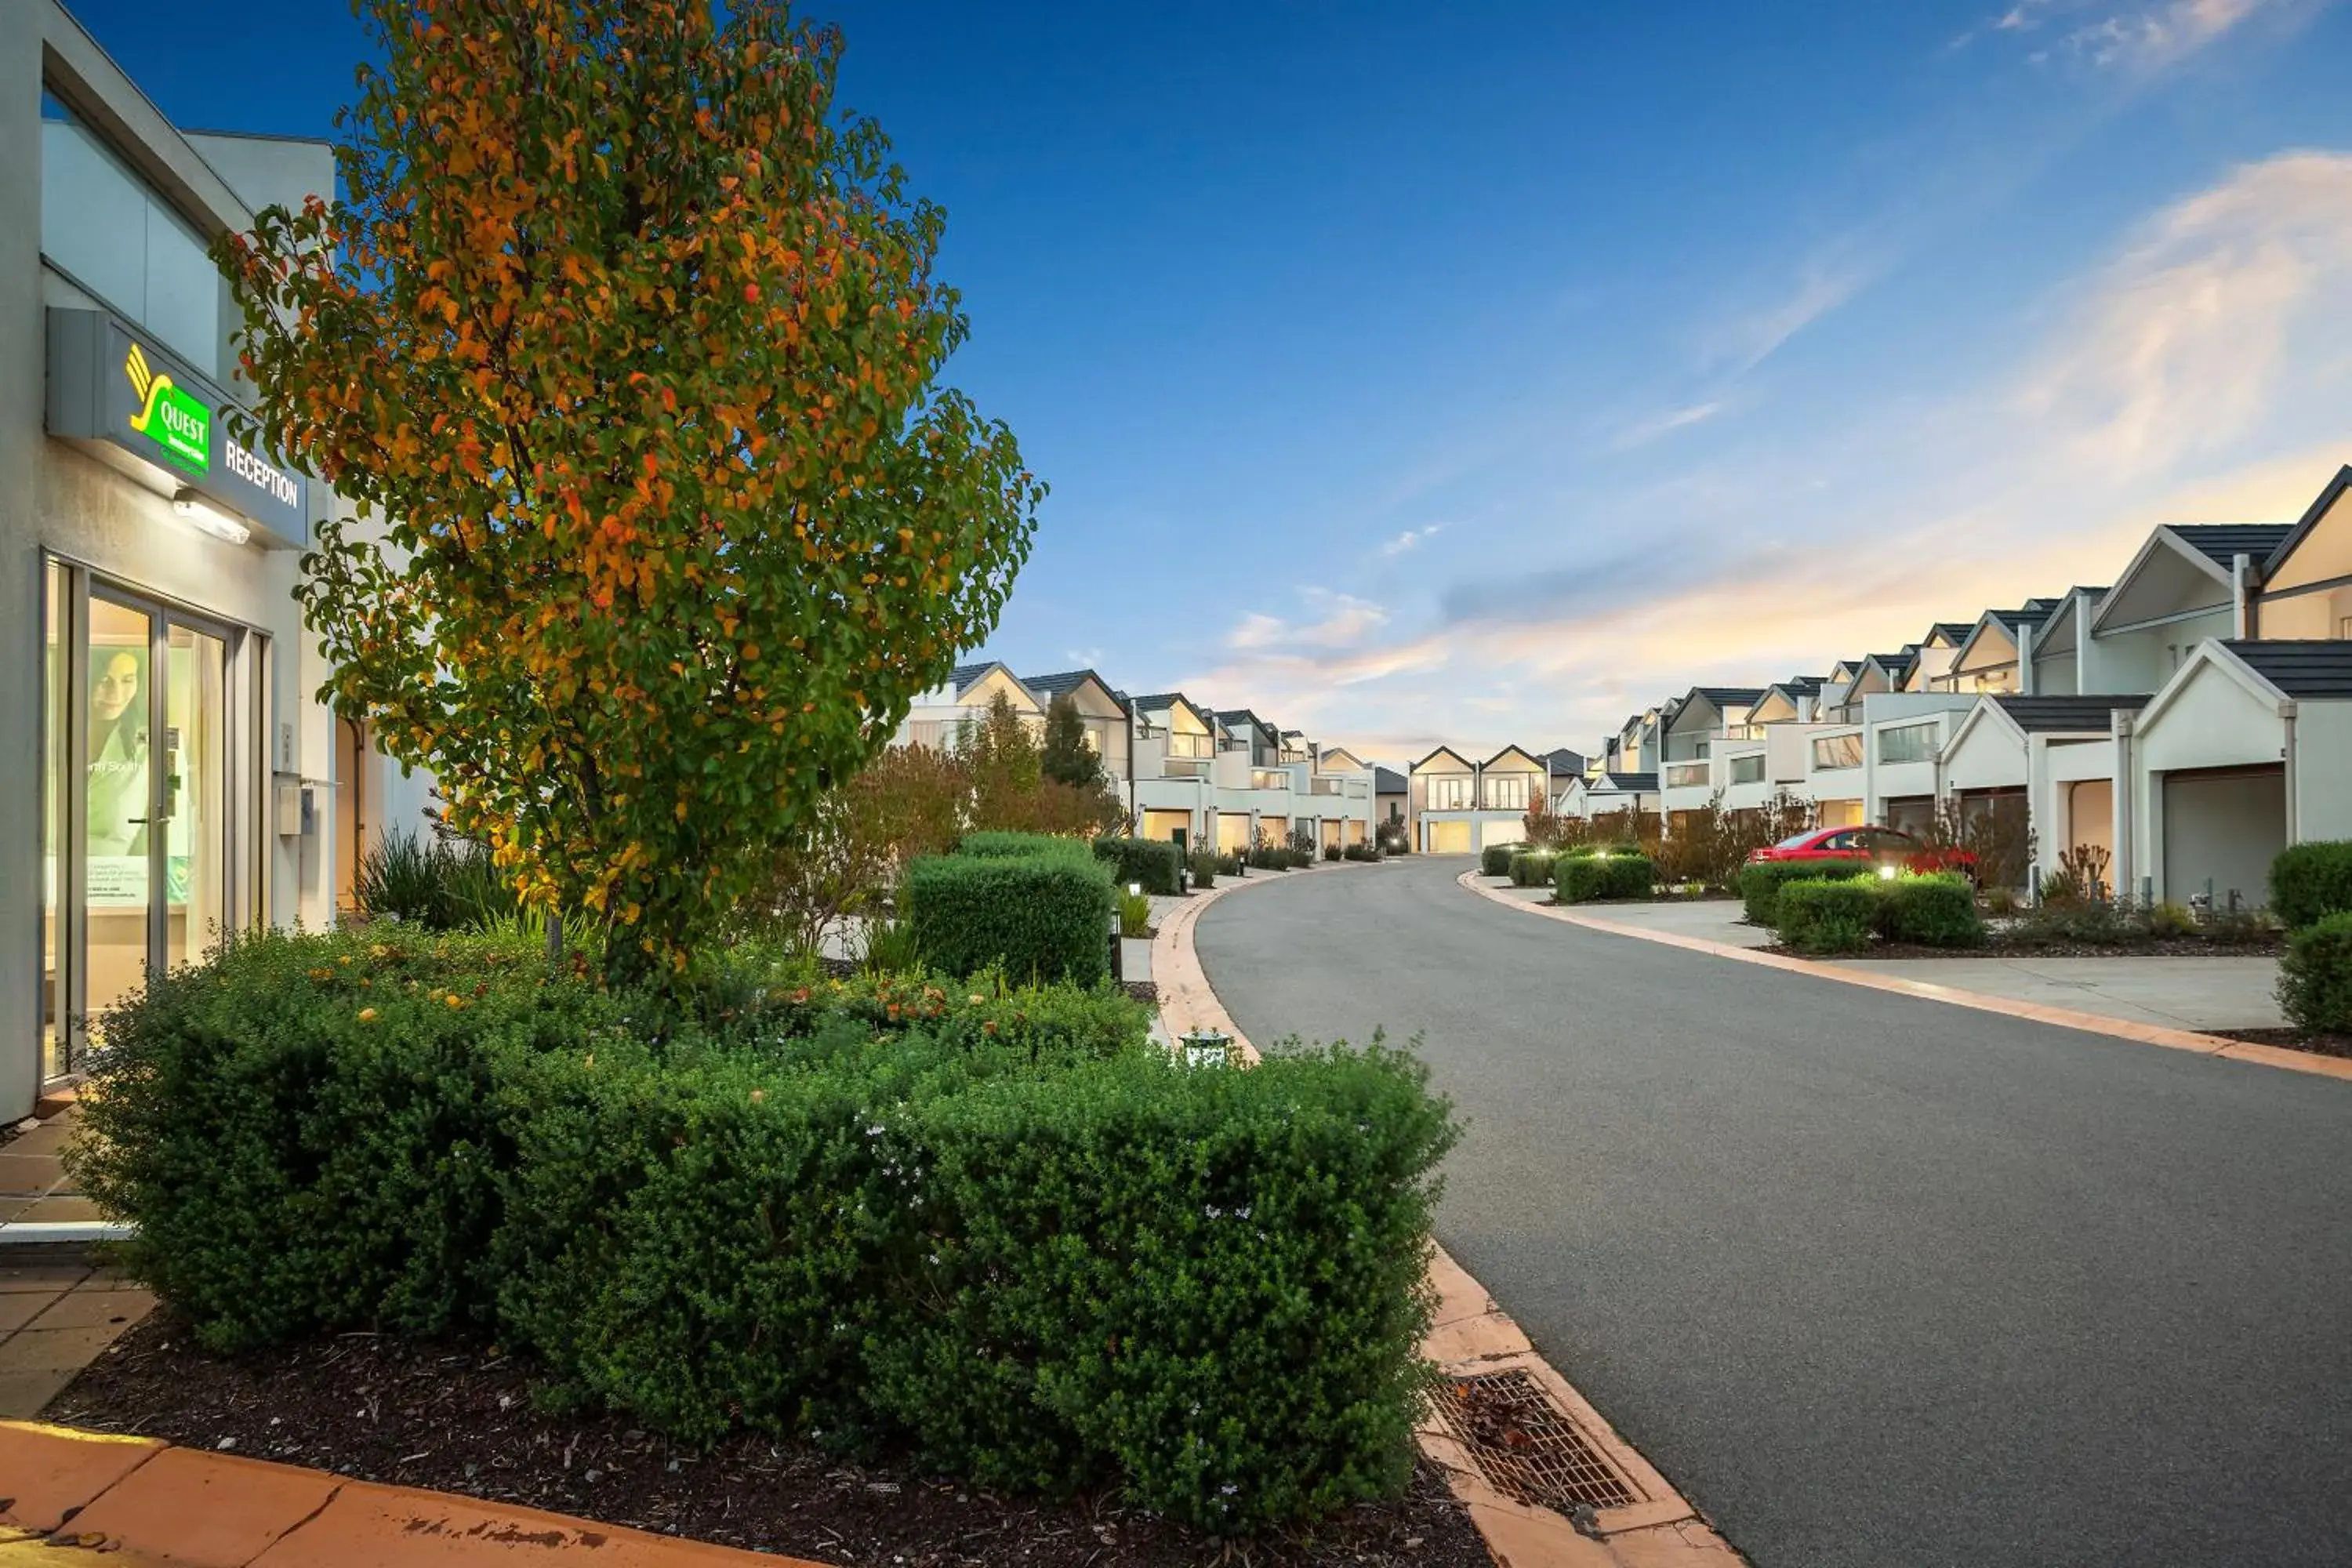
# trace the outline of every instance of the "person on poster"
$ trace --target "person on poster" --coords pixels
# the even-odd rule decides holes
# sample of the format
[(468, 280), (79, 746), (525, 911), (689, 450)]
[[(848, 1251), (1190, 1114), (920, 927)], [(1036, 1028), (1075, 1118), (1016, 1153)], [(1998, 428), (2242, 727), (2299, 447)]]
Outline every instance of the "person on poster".
[(147, 733), (142, 659), (134, 650), (117, 649), (101, 656), (93, 670), (89, 710), (87, 827), (88, 854), (93, 858), (143, 855), (150, 804), (148, 783), (149, 738)]

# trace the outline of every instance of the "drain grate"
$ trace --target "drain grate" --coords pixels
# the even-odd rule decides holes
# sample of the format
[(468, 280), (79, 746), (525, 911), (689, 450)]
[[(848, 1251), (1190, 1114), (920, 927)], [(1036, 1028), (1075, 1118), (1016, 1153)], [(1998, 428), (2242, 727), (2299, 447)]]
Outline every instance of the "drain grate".
[(1567, 1511), (1579, 1504), (1598, 1508), (1626, 1506), (1641, 1500), (1639, 1495), (1549, 1400), (1543, 1387), (1525, 1371), (1508, 1371), (1444, 1381), (1433, 1400), (1442, 1421), (1492, 1485), (1520, 1502)]

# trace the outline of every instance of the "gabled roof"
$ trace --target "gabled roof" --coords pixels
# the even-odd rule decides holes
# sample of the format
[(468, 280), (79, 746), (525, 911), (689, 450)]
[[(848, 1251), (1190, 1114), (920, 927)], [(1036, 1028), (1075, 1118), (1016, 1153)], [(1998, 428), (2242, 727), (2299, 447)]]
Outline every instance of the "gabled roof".
[(1544, 759), (1552, 776), (1556, 778), (1565, 775), (1581, 775), (1586, 770), (1588, 758), (1570, 748), (1561, 747), (1545, 754)]
[(1931, 626), (1927, 641), (1940, 638), (1956, 647), (1974, 630), (1974, 623), (1937, 623)]
[(1876, 664), (1882, 671), (1891, 676), (1908, 670), (1916, 660), (1916, 648), (1907, 648), (1902, 652), (1892, 654), (1872, 654), (1865, 657), (1864, 664)]
[(1543, 758), (1536, 753), (1517, 745), (1507, 745), (1479, 764), (1481, 770), (1491, 767), (1504, 758), (1515, 753), (1538, 767), (1542, 768), (1549, 773), (1549, 769)]
[(1081, 686), (1091, 681), (1123, 710), (1131, 711), (1128, 701), (1089, 668), (1034, 677), (1015, 677), (1033, 692), (1045, 698), (1073, 693)]
[(1002, 670), (1010, 678), (1018, 682), (1020, 678), (1000, 661), (985, 660), (958, 666), (951, 669), (948, 684), (960, 694), (982, 679), (992, 670)]
[(1451, 757), (1465, 770), (1475, 771), (1475, 765), (1457, 752), (1447, 746), (1441, 745), (1411, 764), (1411, 772), (1419, 773), (1426, 763), (1442, 755)]
[(2166, 529), (2182, 542), (2211, 560), (2226, 573), (2231, 569), (2237, 555), (2247, 554), (2259, 568), (2294, 531), (2293, 524), (2168, 524)]
[(1597, 789), (1604, 787), (1622, 793), (1655, 793), (1658, 787), (1656, 773), (1619, 773), (1612, 772), (1603, 773), (1593, 787)]
[(1205, 716), (1206, 711), (1192, 702), (1181, 692), (1168, 692), (1134, 696), (1128, 699), (1131, 706), (1138, 710), (1161, 710), (1180, 701)]
[(2352, 464), (2339, 470), (2303, 515), (2262, 563), (2262, 575), (2266, 579), (2274, 574), (2301, 542), (2321, 521), (2352, 485)]
[(1988, 698), (2021, 731), (2027, 732), (2105, 732), (2110, 728), (2109, 716), (2115, 710), (2137, 711), (2149, 701), (2148, 694), (2031, 696), (1999, 694)]
[[(1334, 757), (1345, 758), (1347, 763), (1357, 768), (1365, 768), (1370, 765), (1344, 747), (1328, 747), (1322, 749), (1316, 759), (1316, 765), (1319, 768)], [(1286, 731), (1286, 738), (1302, 733), (1298, 731)]]
[(1375, 766), (1373, 770), (1375, 784), (1375, 794), (1399, 794), (1407, 792), (1408, 782), (1404, 774), (1386, 766)]
[(2220, 647), (2229, 651), (2283, 694), (2294, 699), (2352, 699), (2352, 641), (2338, 639), (2217, 639)]
[(1785, 691), (1811, 693), (1819, 692), (1828, 682), (1825, 678), (1818, 676), (1796, 676), (1774, 682), (1775, 688)]
[(1216, 710), (1213, 716), (1220, 722), (1231, 727), (1245, 723), (1255, 728), (1269, 736), (1275, 736), (1278, 739), (1273, 725), (1261, 719), (1249, 710)]

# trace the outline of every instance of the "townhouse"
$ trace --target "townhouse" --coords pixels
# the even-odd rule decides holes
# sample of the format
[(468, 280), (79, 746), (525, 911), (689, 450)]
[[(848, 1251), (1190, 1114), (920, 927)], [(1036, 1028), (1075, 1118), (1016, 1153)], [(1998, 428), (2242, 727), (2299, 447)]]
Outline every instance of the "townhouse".
[(1319, 747), (1300, 731), (1284, 731), (1248, 710), (1214, 710), (1176, 691), (1130, 696), (1089, 668), (1024, 677), (1000, 661), (983, 660), (958, 667), (940, 687), (918, 698), (895, 736), (897, 743), (950, 748), (962, 727), (982, 720), (1000, 697), (1032, 731), (1042, 736), (1052, 702), (1066, 697), (1076, 710), (1088, 745), (1097, 752), (1137, 835), (1234, 852), (1304, 830), (1318, 845), (1338, 847), (1370, 841), (1375, 815), (1373, 768), (1343, 747)]
[(1631, 719), (1604, 742), (1601, 765), (1557, 797), (1559, 808), (1595, 816), (1634, 794), (1607, 787), (1618, 758), (1656, 760), (1665, 833), (1710, 800), (1731, 811), (1756, 811), (1781, 793), (1811, 806), (1822, 826), (1873, 823), (1922, 833), (1945, 819), (1992, 824), (2032, 847), (2021, 868), (2035, 887), (2075, 847), (2104, 855), (2111, 890), (2136, 898), (2222, 905), (2263, 902), (2269, 860), (2289, 842), (2352, 836), (2352, 468), (2344, 468), (2294, 523), (2172, 524), (2155, 529), (2111, 585), (2082, 586), (1929, 627), (1916, 643), (1833, 663), (1826, 674), (1763, 687), (1701, 686)]

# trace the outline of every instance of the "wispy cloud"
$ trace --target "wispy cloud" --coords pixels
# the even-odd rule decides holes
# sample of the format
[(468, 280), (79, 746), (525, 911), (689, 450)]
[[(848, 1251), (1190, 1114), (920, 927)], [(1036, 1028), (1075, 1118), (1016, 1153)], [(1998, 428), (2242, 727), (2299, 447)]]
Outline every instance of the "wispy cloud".
[(1883, 273), (1885, 262), (1867, 254), (1858, 238), (1850, 237), (1814, 254), (1802, 263), (1793, 284), (1762, 303), (1733, 316), (1711, 332), (1703, 358), (1730, 379), (1747, 374), (1810, 327), (1850, 302)]
[(2329, 4), (2333, 0), (2167, 0), (2109, 10), (2092, 0), (2019, 0), (2012, 7), (1959, 36), (1951, 47), (1960, 48), (1989, 34), (2031, 35), (2052, 29), (2057, 36), (2029, 56), (2035, 63), (2066, 62), (2095, 71), (2140, 78), (2156, 76), (2184, 63), (2253, 21), (2268, 20), (2291, 28)]
[[(1496, 542), (1512, 570), (1436, 583), (1423, 605), (1349, 617), (1345, 595), (1313, 601), (1296, 622), (1253, 616), (1198, 682), (1339, 742), (1585, 742), (1631, 709), (1704, 679), (1766, 680), (1824, 669), (1834, 658), (1909, 640), (1933, 621), (1971, 618), (1987, 605), (2110, 577), (2156, 522), (2290, 519), (2352, 450), (2352, 316), (2336, 306), (2352, 293), (2352, 153), (2310, 151), (2255, 162), (2155, 212), (2123, 236), (2105, 259), (2050, 297), (2050, 326), (2008, 368), (1928, 402), (1870, 394), (1853, 415), (1765, 461), (1692, 465), (1671, 482), (1637, 494), (1570, 497)], [(1470, 701), (1516, 691), (1519, 700), (1490, 713)]]
[(1318, 648), (1349, 648), (1388, 621), (1388, 610), (1379, 604), (1350, 595), (1312, 585), (1301, 593), (1312, 617), (1295, 622), (1260, 612), (1252, 612), (1225, 637), (1229, 648), (1249, 650), (1290, 645)]
[(1635, 424), (1621, 434), (1612, 445), (1613, 450), (1625, 451), (1647, 445), (1673, 433), (1713, 419), (1728, 406), (1727, 400), (1717, 398), (1673, 409)]
[(1444, 523), (1433, 523), (1419, 529), (1407, 528), (1380, 546), (1380, 553), (1385, 557), (1394, 557), (1413, 550), (1444, 530)]

